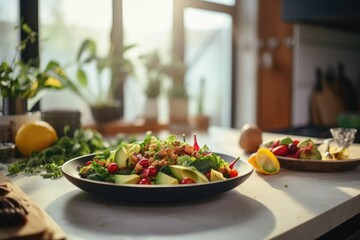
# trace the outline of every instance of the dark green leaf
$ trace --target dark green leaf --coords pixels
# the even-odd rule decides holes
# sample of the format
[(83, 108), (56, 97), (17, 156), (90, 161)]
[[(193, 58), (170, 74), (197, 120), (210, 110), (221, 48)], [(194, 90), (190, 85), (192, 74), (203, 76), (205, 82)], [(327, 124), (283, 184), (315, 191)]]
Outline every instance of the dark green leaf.
[[(81, 61), (81, 59), (82, 58), (84, 58), (82, 61), (83, 62), (89, 62), (95, 58), (96, 56), (96, 45), (94, 41), (89, 39), (86, 39), (81, 45), (76, 58), (77, 61)], [(88, 54), (89, 55), (84, 57), (84, 54)]]

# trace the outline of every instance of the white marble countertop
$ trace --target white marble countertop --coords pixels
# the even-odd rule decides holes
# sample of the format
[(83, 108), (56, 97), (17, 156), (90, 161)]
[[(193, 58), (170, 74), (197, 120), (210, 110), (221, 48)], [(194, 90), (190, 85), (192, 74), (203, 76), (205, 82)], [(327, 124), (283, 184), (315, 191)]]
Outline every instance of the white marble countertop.
[[(52, 217), (64, 231), (69, 239), (203, 239), (314, 239), (327, 232), (360, 212), (360, 167), (354, 170), (341, 172), (323, 173), (300, 172), (283, 169), (276, 175), (262, 175), (255, 172), (243, 183), (235, 189), (215, 197), (198, 201), (179, 204), (144, 204), (118, 203), (95, 197), (77, 188), (63, 177), (57, 180), (43, 179), (39, 176), (28, 176), (20, 175), (10, 179), (15, 183)], [(221, 152), (236, 156), (241, 155), (245, 161), (247, 157), (238, 146), (239, 131), (216, 128), (211, 128), (208, 135), (198, 133), (198, 141), (209, 146), (214, 151)], [(264, 138), (272, 138), (278, 135), (264, 134)], [(1, 172), (6, 175), (6, 169), (2, 167)]]

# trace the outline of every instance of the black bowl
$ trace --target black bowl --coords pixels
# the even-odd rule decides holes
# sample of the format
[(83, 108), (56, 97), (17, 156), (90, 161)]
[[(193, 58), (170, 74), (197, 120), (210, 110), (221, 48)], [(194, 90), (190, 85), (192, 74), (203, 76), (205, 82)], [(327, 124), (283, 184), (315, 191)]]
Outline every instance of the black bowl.
[[(251, 174), (253, 170), (252, 165), (245, 161), (241, 160), (237, 161), (234, 168), (238, 170), (239, 175), (237, 177), (220, 181), (205, 183), (190, 184), (168, 185), (149, 185), (127, 184), (117, 184), (85, 179), (80, 177), (78, 171), (78, 166), (84, 166), (87, 161), (91, 160), (94, 156), (94, 154), (90, 154), (72, 159), (62, 165), (62, 172), (67, 179), (76, 186), (85, 191), (103, 198), (124, 201), (150, 203), (165, 203), (181, 202), (205, 198), (223, 193), (229, 191), (243, 183)], [(226, 161), (231, 162), (236, 158), (223, 154), (217, 154), (220, 156)]]

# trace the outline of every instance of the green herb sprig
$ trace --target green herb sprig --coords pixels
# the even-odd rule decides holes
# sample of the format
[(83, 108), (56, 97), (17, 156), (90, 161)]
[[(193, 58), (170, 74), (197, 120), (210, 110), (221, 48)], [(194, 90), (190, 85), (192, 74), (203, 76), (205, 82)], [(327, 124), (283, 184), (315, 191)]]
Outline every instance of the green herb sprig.
[(62, 176), (61, 167), (66, 161), (76, 157), (104, 150), (110, 147), (109, 143), (105, 140), (99, 132), (91, 129), (77, 129), (72, 137), (67, 136), (68, 129), (64, 128), (65, 136), (61, 137), (54, 145), (38, 153), (34, 152), (29, 158), (21, 159), (8, 166), (8, 176), (12, 176), (22, 172), (32, 175), (40, 175), (44, 178), (56, 179)]

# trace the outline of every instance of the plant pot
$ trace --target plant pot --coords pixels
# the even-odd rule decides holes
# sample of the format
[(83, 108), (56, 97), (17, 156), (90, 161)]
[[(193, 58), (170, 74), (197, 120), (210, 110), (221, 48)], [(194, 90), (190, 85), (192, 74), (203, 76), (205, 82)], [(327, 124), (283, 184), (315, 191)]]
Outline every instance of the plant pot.
[(25, 114), (28, 112), (27, 107), (27, 105), (28, 99), (24, 98), (10, 97), (3, 97), (2, 103), (3, 101), (2, 111), (2, 115), (10, 115)]
[(90, 106), (92, 116), (95, 122), (108, 122), (118, 120), (122, 117), (122, 109), (120, 105), (113, 105), (111, 106)]
[(184, 98), (170, 98), (169, 101), (169, 119), (170, 123), (187, 123), (188, 121), (188, 99)]
[(64, 130), (65, 126), (68, 126), (69, 128), (68, 136), (73, 136), (76, 129), (79, 129), (81, 126), (80, 119), (82, 114), (78, 111), (64, 110), (49, 110), (41, 113), (41, 119), (49, 123), (54, 128), (57, 133), (58, 137), (64, 136), (65, 135)]
[(195, 129), (196, 130), (203, 131), (207, 131), (210, 123), (210, 118), (208, 116), (202, 115), (195, 115), (197, 116), (192, 116), (190, 119), (190, 123), (191, 127)]
[(145, 101), (144, 110), (144, 118), (146, 122), (157, 122), (158, 118), (158, 99), (156, 98), (149, 98)]

